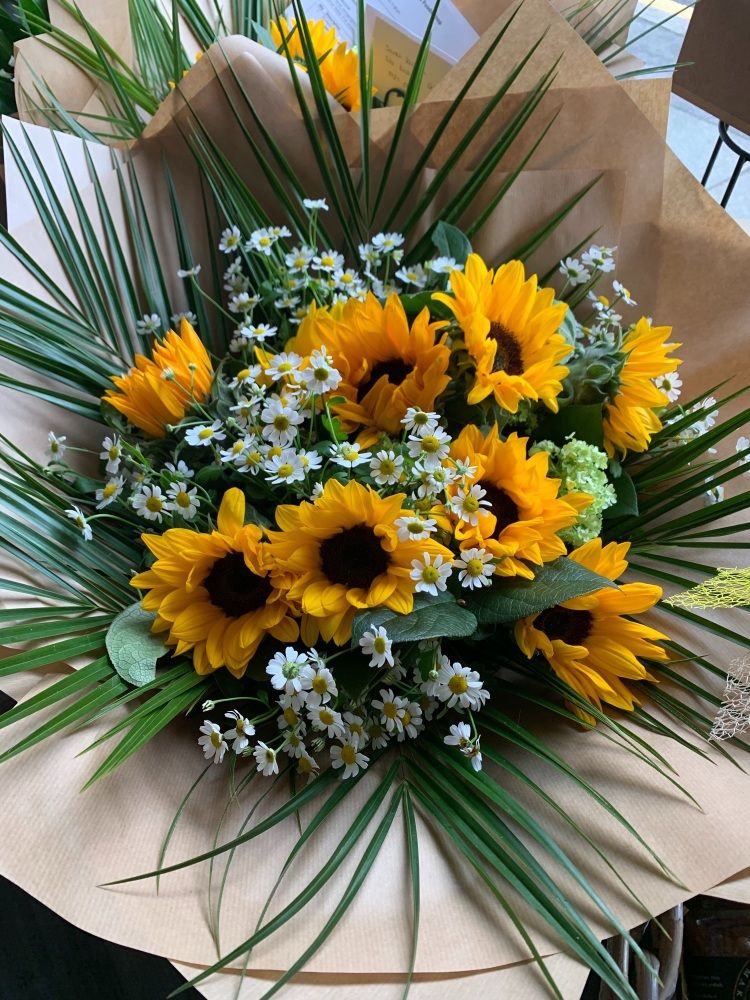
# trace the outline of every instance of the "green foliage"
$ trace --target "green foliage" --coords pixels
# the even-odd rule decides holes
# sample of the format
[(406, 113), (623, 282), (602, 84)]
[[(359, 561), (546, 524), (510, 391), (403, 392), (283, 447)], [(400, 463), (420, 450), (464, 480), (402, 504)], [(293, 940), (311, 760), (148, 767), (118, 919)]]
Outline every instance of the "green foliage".
[(472, 251), (471, 243), (464, 233), (458, 228), (443, 221), (439, 221), (433, 228), (431, 232), (431, 239), (439, 255), (454, 259), (459, 265), (464, 265), (468, 256)]
[(358, 613), (355, 617), (352, 628), (352, 646), (356, 647), (363, 634), (370, 629), (380, 626), (385, 627), (391, 640), (395, 642), (412, 642), (430, 639), (470, 637), (477, 629), (477, 620), (471, 612), (457, 603), (453, 595), (446, 591), (435, 597), (416, 595), (414, 601), (414, 610), (406, 615), (399, 614), (387, 608), (380, 608)]
[(157, 662), (166, 652), (163, 639), (151, 631), (154, 615), (143, 610), (140, 603), (135, 603), (121, 612), (112, 622), (106, 635), (106, 647), (112, 664), (119, 675), (131, 685), (139, 687), (155, 679)]
[(467, 608), (474, 614), (480, 625), (496, 625), (509, 624), (561, 603), (602, 588), (616, 586), (610, 580), (565, 557), (561, 557), (536, 569), (534, 580), (527, 580), (517, 577), (495, 578), (492, 585), (466, 597)]

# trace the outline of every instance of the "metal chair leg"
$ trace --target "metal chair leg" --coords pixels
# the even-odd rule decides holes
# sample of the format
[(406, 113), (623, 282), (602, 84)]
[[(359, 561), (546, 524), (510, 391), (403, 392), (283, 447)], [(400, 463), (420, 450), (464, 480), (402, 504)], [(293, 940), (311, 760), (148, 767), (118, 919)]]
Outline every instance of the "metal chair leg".
[(701, 185), (705, 187), (713, 168), (723, 141), (721, 134), (717, 140), (707, 166), (705, 172), (701, 181)]

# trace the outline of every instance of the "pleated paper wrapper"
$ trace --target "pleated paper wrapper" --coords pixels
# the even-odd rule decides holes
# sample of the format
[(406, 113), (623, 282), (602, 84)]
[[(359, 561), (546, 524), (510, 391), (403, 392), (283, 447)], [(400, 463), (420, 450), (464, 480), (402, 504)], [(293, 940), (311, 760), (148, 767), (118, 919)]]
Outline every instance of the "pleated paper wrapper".
[[(503, 260), (593, 178), (600, 179), (530, 262), (542, 274), (590, 233), (601, 244), (618, 246), (618, 274), (657, 323), (673, 325), (685, 362), (681, 371), (688, 397), (732, 375), (737, 385), (750, 380), (746, 334), (750, 323), (750, 241), (667, 150), (662, 137), (665, 92), (661, 86), (623, 89), (545, 0), (527, 0), (450, 128), (445, 132), (424, 176), (426, 185), (514, 64), (547, 29), (533, 60), (479, 133), (480, 144), (497, 132), (544, 70), (563, 52), (558, 76), (527, 129), (487, 184), (487, 198), (524, 158), (540, 129), (556, 114), (553, 128), (473, 242), (488, 261)], [(90, 790), (79, 791), (108, 748), (76, 756), (114, 721), (109, 717), (43, 743), (5, 764), (0, 772), (0, 868), (3, 874), (74, 924), (109, 940), (167, 957), (188, 977), (218, 960), (208, 923), (206, 864), (164, 876), (157, 894), (152, 880), (103, 890), (100, 884), (154, 868), (164, 836), (182, 798), (201, 768), (195, 719), (176, 724)], [(747, 897), (744, 875), (750, 866), (750, 776), (707, 746), (707, 759), (656, 735), (652, 745), (668, 759), (698, 807), (660, 775), (595, 732), (582, 733), (555, 717), (526, 715), (523, 719), (625, 815), (676, 876), (671, 880), (615, 821), (575, 787), (561, 788), (559, 775), (512, 748), (503, 748), (537, 784), (550, 791), (597, 844), (650, 912), (658, 913), (702, 891)], [(164, 156), (188, 212), (198, 178), (183, 137), (193, 112), (246, 179), (257, 178), (255, 193), (273, 217), (273, 197), (258, 174), (224, 95), (241, 82), (313, 197), (323, 194), (283, 60), (246, 39), (233, 36), (199, 60), (131, 149), (167, 276), (180, 267), (164, 188)], [(418, 816), (422, 899), (414, 994), (417, 999), (439, 996), (544, 996), (548, 990), (511, 924), (452, 847)], [(374, 866), (344, 919), (284, 995), (291, 997), (378, 1000), (400, 996), (410, 947), (411, 899), (405, 833), (398, 818)], [(236, 851), (222, 906), (221, 947), (224, 954), (249, 936), (298, 833), (294, 818)], [(242, 996), (258, 997), (293, 963), (331, 915), (360, 858), (356, 850), (308, 908), (277, 934), (255, 946)], [(50, 428), (76, 442), (98, 444), (104, 431), (19, 395), (3, 392), (4, 433), (40, 457)], [(565, 824), (520, 786), (511, 789), (537, 815), (628, 927), (642, 922), (647, 915)], [(169, 847), (168, 864), (210, 849), (227, 799), (226, 773), (215, 767), (190, 799)], [(495, 29), (482, 0), (469, 0), (460, 6), (484, 37), (414, 111), (406, 145), (412, 163)], [(319, 830), (279, 886), (269, 917), (286, 905), (330, 856), (372, 786), (368, 775)], [(65, 290), (65, 277), (8, 156), (9, 221), (14, 235)], [(587, 972), (519, 902), (518, 909), (566, 997), (579, 998)], [(728, 666), (740, 647), (669, 617), (660, 622), (677, 641)], [(109, 148), (99, 147), (94, 161), (116, 225), (126, 229), (116, 177)], [(79, 140), (64, 136), (61, 144), (92, 215), (95, 205)], [(387, 149), (397, 112), (387, 109), (373, 112), (374, 160)], [(209, 999), (233, 995), (241, 962), (210, 979), (199, 987)], [(18, 699), (42, 689), (53, 677), (23, 674), (3, 680), (2, 688)], [(342, 111), (336, 119), (353, 167), (359, 157), (358, 121)], [(46, 129), (8, 122), (16, 141), (50, 149)], [(71, 111), (90, 108), (97, 97), (79, 81), (69, 89)], [(236, 835), (248, 806), (241, 802), (229, 811), (220, 840)], [(44, 78), (60, 94), (67, 77), (47, 51)], [(208, 260), (209, 246), (197, 215), (192, 221), (196, 260)], [(0, 272), (6, 280), (29, 283), (14, 259), (3, 254)], [(252, 818), (258, 822), (282, 801), (283, 791), (268, 796)], [(2, 734), (5, 747), (39, 724), (37, 719)], [(579, 903), (603, 938), (612, 932), (584, 900)], [(185, 305), (176, 276), (171, 289), (175, 310)], [(393, 191), (410, 165), (397, 163)], [(38, 39), (20, 53), (39, 58)], [(22, 575), (17, 567), (2, 565), (2, 575)], [(727, 552), (704, 557), (725, 565)], [(578, 900), (575, 885), (562, 887)], [(441, 213), (439, 203), (424, 228)], [(691, 677), (698, 668), (680, 665)]]

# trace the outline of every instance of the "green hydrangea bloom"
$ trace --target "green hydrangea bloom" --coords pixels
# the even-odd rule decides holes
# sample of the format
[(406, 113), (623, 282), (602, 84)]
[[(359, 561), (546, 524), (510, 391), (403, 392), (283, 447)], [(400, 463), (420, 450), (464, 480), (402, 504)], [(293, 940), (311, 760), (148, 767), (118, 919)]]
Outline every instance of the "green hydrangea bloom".
[(600, 535), (602, 530), (602, 515), (605, 510), (616, 503), (616, 493), (606, 474), (608, 459), (603, 451), (594, 446), (573, 438), (560, 447), (549, 441), (540, 442), (532, 448), (530, 452), (546, 451), (550, 457), (550, 474), (561, 480), (560, 496), (577, 491), (587, 493), (594, 498), (592, 503), (581, 512), (576, 524), (558, 533), (566, 544), (576, 547)]

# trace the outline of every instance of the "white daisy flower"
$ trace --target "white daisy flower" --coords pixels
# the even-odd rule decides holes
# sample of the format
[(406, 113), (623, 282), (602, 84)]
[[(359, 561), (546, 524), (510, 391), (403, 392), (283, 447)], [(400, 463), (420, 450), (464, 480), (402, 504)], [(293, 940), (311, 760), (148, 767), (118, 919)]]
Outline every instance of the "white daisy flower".
[(372, 245), (375, 250), (382, 254), (389, 254), (404, 244), (404, 236), (399, 233), (378, 233), (372, 239)]
[(370, 469), (372, 477), (376, 484), (380, 486), (395, 485), (402, 478), (404, 458), (391, 450), (380, 450), (370, 462)]
[(321, 454), (315, 451), (302, 449), (297, 455), (305, 475), (311, 472), (319, 470), (322, 466), (323, 459)]
[(116, 434), (111, 437), (107, 436), (102, 443), (102, 450), (99, 455), (99, 459), (106, 462), (105, 470), (109, 475), (114, 475), (118, 472), (121, 461), (122, 453), (122, 447), (118, 436)]
[(178, 269), (177, 273), (177, 277), (181, 279), (192, 277), (197, 277), (201, 270), (201, 264), (196, 264), (191, 267), (186, 269)]
[(429, 280), (429, 276), (425, 269), (422, 265), (418, 264), (412, 267), (404, 267), (395, 272), (395, 277), (403, 283), (413, 285), (419, 289), (424, 288)]
[(274, 336), (277, 332), (278, 328), (269, 324), (261, 323), (262, 324), (248, 325), (245, 328), (246, 335), (254, 341), (262, 342)]
[(462, 750), (471, 744), (471, 730), (469, 724), (465, 722), (460, 722), (450, 726), (449, 735), (444, 737), (443, 742), (447, 745), (456, 746)]
[(62, 461), (66, 448), (67, 435), (64, 435), (59, 437), (49, 430), (47, 440), (48, 442), (46, 451), (47, 456), (53, 461)]
[(224, 229), (221, 235), (219, 246), (220, 251), (227, 254), (236, 252), (239, 248), (241, 241), (241, 234), (239, 229), (236, 225), (232, 225), (231, 227)]
[(392, 651), (392, 641), (388, 636), (386, 629), (380, 625), (372, 630), (366, 631), (358, 641), (364, 655), (371, 657), (369, 666), (379, 668), (386, 665), (394, 666), (394, 657)]
[(309, 781), (314, 778), (319, 769), (319, 765), (316, 761), (307, 751), (303, 751), (300, 755), (297, 767), (298, 773), (307, 776)]
[(262, 370), (260, 365), (256, 364), (241, 369), (229, 383), (229, 389), (236, 389), (243, 388), (246, 386), (254, 386), (261, 374)]
[(582, 254), (582, 262), (588, 267), (599, 270), (605, 273), (613, 271), (615, 267), (613, 255), (617, 248), (609, 248), (592, 245), (589, 249)]
[(725, 493), (723, 485), (716, 485), (705, 492), (705, 500), (706, 504), (711, 505), (718, 503), (724, 500)]
[(111, 477), (105, 485), (96, 491), (95, 497), (98, 502), (96, 506), (97, 509), (103, 509), (117, 499), (122, 492), (125, 484), (125, 477), (121, 475), (115, 477)]
[(321, 394), (337, 389), (342, 377), (334, 366), (333, 359), (328, 354), (325, 345), (316, 350), (312, 352), (309, 358), (309, 366), (301, 371), (301, 376), (309, 392)]
[[(284, 690), (277, 699), (277, 703), (284, 713), (289, 707), (298, 715), (305, 704), (308, 696), (308, 692), (301, 690)], [(301, 669), (307, 674), (307, 667)]]
[(435, 520), (422, 517), (418, 512), (412, 515), (405, 515), (398, 518), (394, 522), (398, 529), (398, 537), (399, 541), (415, 541), (422, 540), (428, 537), (438, 529)]
[[(306, 727), (299, 713), (302, 705), (301, 695), (285, 695), (288, 702), (283, 709), (282, 714), (277, 717), (277, 724), (280, 730), (288, 729), (305, 731)], [(281, 699), (279, 703), (281, 707)]]
[(416, 559), (412, 561), (412, 570), (410, 574), (411, 579), (416, 581), (415, 592), (427, 593), (437, 597), (439, 592), (446, 591), (447, 581), (453, 571), (450, 562), (446, 562), (442, 555), (435, 556), (434, 561), (428, 552), (424, 552), (422, 560)]
[(654, 379), (654, 385), (667, 396), (668, 401), (672, 403), (677, 401), (681, 394), (682, 381), (677, 371)]
[(324, 487), (322, 482), (316, 482), (312, 488), (311, 495), (311, 499), (314, 500), (319, 498), (323, 495)]
[(637, 302), (633, 299), (629, 290), (621, 283), (617, 280), (613, 280), (613, 289), (619, 300), (620, 299), (630, 306), (636, 306)]
[[(249, 313), (260, 301), (258, 296), (252, 295), (246, 290), (242, 290), (230, 297), (228, 304), (229, 311), (235, 314)], [(245, 328), (245, 324), (243, 324), (243, 331)], [(238, 329), (237, 334), (241, 333)]]
[(291, 403), (290, 399), (281, 400), (277, 396), (267, 401), (260, 415), (264, 425), (262, 429), (262, 436), (272, 444), (283, 448), (289, 445), (296, 439), (297, 429), (304, 421), (304, 417)]
[(308, 198), (303, 198), (303, 206), (310, 211), (328, 211), (329, 207), (325, 198), (312, 199)]
[(366, 264), (370, 266), (376, 265), (380, 263), (380, 255), (375, 247), (370, 243), (358, 245), (358, 253), (361, 260)]
[(270, 359), (264, 372), (274, 381), (289, 376), (294, 376), (298, 371), (302, 360), (300, 356), (293, 352), (281, 352)]
[(403, 716), (401, 720), (402, 728), (398, 733), (397, 738), (397, 742), (403, 742), (407, 737), (415, 740), (418, 736), (424, 721), (422, 715), (422, 709), (418, 702), (411, 701), (405, 706)]
[(473, 743), (467, 747), (461, 750), (462, 754), (470, 759), (472, 767), (477, 772), (482, 770), (483, 759), (480, 747), (480, 738), (478, 735)]
[(459, 488), (450, 505), (452, 510), (461, 520), (473, 526), (478, 525), (480, 517), (488, 512), (482, 508), (491, 508), (490, 501), (483, 499), (488, 492), (479, 484), (474, 484), (469, 489)]
[(421, 434), (409, 435), (407, 442), (410, 456), (421, 461), (422, 466), (429, 470), (437, 469), (448, 455), (451, 438), (441, 427), (437, 426)]
[(268, 229), (259, 229), (252, 232), (245, 246), (247, 251), (255, 251), (269, 257), (276, 241), (275, 235)]
[(186, 482), (178, 482), (170, 485), (168, 492), (171, 508), (181, 516), (184, 520), (192, 520), (196, 515), (200, 506), (200, 501), (198, 498), (198, 488), (194, 487), (190, 488)]
[(360, 752), (356, 742), (344, 740), (341, 744), (335, 744), (330, 748), (331, 763), (334, 769), (344, 767), (342, 778), (345, 779), (356, 776), (360, 770), (365, 770), (369, 763), (369, 757)]
[(143, 486), (131, 498), (131, 504), (138, 515), (143, 517), (147, 520), (161, 522), (164, 513), (168, 512), (169, 508), (167, 499), (159, 486)]
[(365, 721), (364, 717), (348, 710), (343, 716), (344, 721), (346, 724), (345, 739), (349, 740), (359, 746), (364, 746), (368, 741), (368, 734), (365, 727)]
[(469, 589), (479, 589), (486, 586), (490, 586), (495, 567), (492, 554), (481, 548), (475, 547), (461, 551), (462, 558), (453, 560), (453, 566), (459, 570), (458, 578), (462, 586)]
[(288, 645), (284, 652), (277, 652), (267, 664), (266, 671), (270, 678), (272, 686), (277, 690), (282, 690), (289, 694), (293, 694), (302, 690), (305, 677), (305, 670), (308, 666), (308, 660), (305, 654), (296, 650)]
[(183, 460), (179, 460), (176, 465), (172, 463), (165, 463), (164, 467), (167, 472), (182, 479), (193, 478), (195, 474), (193, 469), (192, 471)]
[(82, 511), (76, 505), (73, 508), (65, 510), (65, 515), (76, 523), (76, 525), (80, 530), (85, 541), (91, 541), (93, 534), (92, 529)]
[(334, 272), (342, 268), (344, 264), (344, 256), (331, 248), (313, 256), (313, 265), (317, 270), (332, 274)]
[(389, 735), (387, 730), (383, 724), (377, 719), (368, 719), (366, 726), (366, 730), (369, 741), (373, 749), (381, 749), (388, 745), (389, 739)]
[(313, 259), (315, 252), (313, 249), (307, 246), (299, 246), (292, 249), (290, 252), (286, 253), (284, 259), (286, 267), (293, 272), (298, 272), (305, 271)]
[(401, 681), (406, 677), (407, 671), (402, 662), (397, 652), (394, 656), (394, 661), (392, 665), (386, 667), (385, 671), (382, 677), (382, 683), (391, 684)]
[(249, 720), (243, 717), (239, 711), (235, 710), (231, 710), (224, 714), (226, 718), (233, 720), (234, 724), (232, 728), (223, 733), (223, 737), (225, 741), (232, 740), (232, 749), (235, 754), (239, 754), (249, 746), (249, 738), (255, 734), (255, 727)]
[(161, 320), (158, 314), (153, 313), (151, 314), (144, 314), (136, 323), (136, 330), (139, 335), (155, 335), (161, 326)]
[[(403, 727), (403, 721), (405, 710), (409, 702), (407, 698), (395, 695), (392, 689), (383, 688), (379, 691), (380, 698), (371, 702), (372, 708), (378, 712), (381, 724), (385, 727), (388, 733), (399, 732)], [(375, 747), (375, 741), (370, 733), (371, 739)]]
[(328, 703), (332, 697), (336, 697), (338, 693), (336, 682), (333, 674), (324, 664), (313, 669), (312, 667), (306, 672), (303, 683), (303, 689), (310, 692), (307, 701), (308, 706)]
[(295, 759), (301, 758), (307, 751), (301, 732), (292, 730), (288, 730), (285, 735), (285, 741), (282, 749), (291, 757)]
[(576, 258), (568, 257), (560, 263), (559, 270), (565, 277), (568, 283), (574, 286), (587, 283), (591, 275), (587, 268)]
[(211, 425), (201, 425), (190, 427), (185, 434), (186, 443), (192, 446), (207, 446), (226, 439), (226, 435), (223, 430), (221, 420), (215, 420)]
[(265, 479), (272, 484), (287, 484), (303, 481), (306, 473), (297, 453), (292, 449), (284, 449), (280, 455), (276, 455), (265, 460), (263, 467), (266, 473)]
[(447, 707), (451, 708), (457, 705), (462, 708), (479, 709), (489, 697), (489, 693), (482, 687), (482, 682), (479, 673), (457, 662), (451, 663), (447, 656), (441, 655), (437, 679), (437, 685), (434, 693), (441, 702), (447, 703)]
[(223, 462), (233, 464), (237, 462), (242, 456), (247, 449), (246, 438), (241, 438), (234, 441), (229, 447), (225, 448), (220, 451), (220, 456)]
[(331, 460), (338, 465), (347, 468), (352, 469), (370, 460), (372, 454), (368, 452), (360, 452), (360, 446), (355, 443), (344, 442), (332, 449)]
[(279, 773), (279, 771), (276, 751), (260, 740), (252, 752), (256, 762), (256, 770), (266, 776)]
[(420, 436), (425, 433), (432, 432), (439, 422), (439, 415), (431, 411), (424, 411), (417, 407), (409, 407), (401, 421), (407, 431), (411, 432), (412, 436)]
[(333, 709), (328, 705), (324, 703), (310, 704), (308, 702), (307, 708), (308, 718), (312, 726), (316, 731), (323, 732), (331, 739), (343, 736), (345, 727), (341, 714)]
[(463, 265), (458, 263), (454, 258), (447, 256), (440, 256), (426, 262), (424, 266), (428, 270), (436, 274), (449, 274), (453, 271), (463, 271)]
[(221, 763), (228, 748), (220, 727), (216, 724), (205, 719), (199, 731), (203, 734), (198, 740), (198, 744), (202, 748), (204, 756), (208, 761), (213, 757), (213, 761), (216, 765)]

